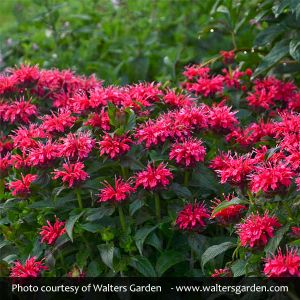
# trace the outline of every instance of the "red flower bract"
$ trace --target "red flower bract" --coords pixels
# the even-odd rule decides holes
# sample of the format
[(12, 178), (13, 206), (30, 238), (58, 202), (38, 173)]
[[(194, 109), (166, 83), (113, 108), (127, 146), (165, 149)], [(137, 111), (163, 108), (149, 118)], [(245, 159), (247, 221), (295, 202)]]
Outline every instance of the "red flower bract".
[(53, 179), (56, 179), (61, 178), (64, 183), (68, 183), (69, 187), (71, 187), (78, 183), (86, 180), (89, 176), (83, 169), (84, 169), (84, 164), (81, 162), (78, 162), (74, 163), (64, 163), (63, 166), (63, 170), (59, 170), (57, 169), (53, 171), (54, 176)]
[(61, 149), (60, 154), (68, 158), (78, 158), (80, 159), (88, 157), (89, 154), (92, 150), (94, 146), (95, 142), (95, 140), (91, 138), (89, 133), (86, 133), (80, 132), (77, 134), (69, 133), (66, 138), (61, 138), (61, 142), (60, 149)]
[(31, 183), (36, 180), (38, 176), (36, 175), (30, 174), (28, 174), (25, 176), (22, 175), (22, 179), (21, 180), (13, 181), (9, 183), (9, 188), (12, 192), (12, 195), (17, 196), (23, 197), (27, 196), (30, 192), (29, 188)]
[(185, 166), (188, 167), (195, 165), (198, 162), (203, 162), (206, 152), (201, 140), (193, 139), (192, 138), (186, 140), (181, 143), (174, 143), (171, 149), (169, 156), (171, 160), (175, 159), (177, 163)]
[(24, 265), (22, 265), (20, 261), (18, 261), (14, 262), (14, 266), (11, 268), (10, 277), (14, 278), (15, 277), (27, 278), (30, 277), (38, 277), (40, 274), (42, 270), (47, 270), (48, 268), (47, 267), (43, 265), (43, 261), (37, 261), (35, 256), (27, 259)]
[(210, 276), (215, 278), (222, 277), (232, 277), (233, 275), (230, 269), (229, 268), (226, 268), (222, 269), (215, 269), (213, 274)]
[(240, 238), (242, 246), (248, 246), (252, 248), (256, 247), (260, 248), (266, 245), (269, 239), (273, 237), (275, 230), (281, 226), (277, 218), (273, 216), (269, 216), (266, 211), (262, 217), (258, 214), (253, 214), (253, 213), (249, 216), (247, 218), (243, 223), (237, 225), (237, 233)]
[(132, 192), (135, 192), (135, 188), (132, 187), (130, 183), (132, 182), (130, 180), (126, 181), (125, 181), (120, 178), (115, 178), (115, 181), (114, 186), (110, 185), (107, 181), (104, 181), (103, 184), (106, 187), (101, 190), (100, 191), (99, 198), (99, 202), (107, 202), (105, 201), (119, 202), (127, 199)]
[(64, 234), (66, 230), (65, 227), (65, 223), (61, 221), (57, 218), (55, 216), (55, 221), (53, 225), (48, 220), (47, 223), (48, 225), (43, 226), (41, 229), (40, 234), (42, 238), (41, 241), (42, 243), (46, 243), (49, 245), (53, 245), (57, 239), (59, 237), (63, 234)]
[(142, 186), (145, 189), (152, 190), (159, 187), (163, 187), (167, 186), (170, 182), (171, 179), (173, 179), (173, 176), (170, 170), (165, 167), (167, 166), (163, 163), (160, 163), (157, 167), (153, 166), (149, 163), (146, 169), (146, 170), (140, 172), (136, 174), (136, 187)]
[(113, 159), (129, 151), (131, 149), (130, 148), (129, 144), (133, 141), (125, 135), (126, 136), (121, 136), (106, 134), (99, 143), (100, 149), (100, 156), (104, 155), (104, 154), (108, 155), (111, 159)]
[(280, 250), (279, 248), (277, 255), (273, 255), (273, 257), (268, 257), (270, 258), (265, 259), (265, 264), (263, 272), (268, 277), (300, 277), (300, 255), (298, 254), (296, 249), (290, 249), (292, 250), (286, 249), (286, 254), (282, 254), (281, 248)]
[(251, 191), (256, 193), (261, 190), (265, 192), (269, 192), (271, 191), (278, 190), (282, 187), (287, 187), (291, 184), (291, 180), (295, 173), (287, 166), (283, 163), (274, 164), (268, 163), (268, 164), (255, 167), (253, 173), (249, 177), (251, 181), (250, 186)]
[(190, 203), (185, 206), (179, 213), (176, 220), (176, 224), (181, 230), (196, 231), (201, 231), (205, 226), (206, 228), (206, 223), (210, 216), (209, 212), (208, 211), (205, 207), (203, 203), (196, 203), (192, 204)]
[[(212, 214), (211, 219), (215, 219), (219, 223), (223, 225), (228, 225), (236, 222), (240, 220), (241, 217), (243, 212), (247, 210), (247, 207), (243, 205), (239, 204), (233, 204), (223, 209), (222, 209), (217, 212)], [(214, 210), (219, 204), (223, 202), (219, 199), (215, 198), (215, 200), (211, 209)], [(234, 198), (234, 195), (226, 195), (228, 196), (223, 195), (225, 201), (229, 202), (230, 201)]]

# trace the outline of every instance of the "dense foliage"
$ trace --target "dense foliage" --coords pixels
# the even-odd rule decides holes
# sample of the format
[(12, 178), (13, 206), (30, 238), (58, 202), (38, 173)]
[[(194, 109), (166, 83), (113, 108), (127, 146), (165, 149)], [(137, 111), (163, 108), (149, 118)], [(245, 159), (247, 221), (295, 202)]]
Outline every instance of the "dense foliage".
[[(10, 27), (4, 26), (1, 33), (0, 48), (2, 56), (1, 69), (25, 62), (47, 68), (52, 67), (73, 69), (80, 73), (88, 75), (93, 73), (110, 83), (131, 83), (140, 81), (167, 80), (177, 81), (184, 65), (191, 63), (197, 63), (213, 56), (221, 50), (234, 48), (233, 42), (239, 47), (251, 50), (257, 28), (248, 23), (255, 17), (256, 1), (242, 1), (238, 4), (233, 1), (217, 1), (213, 0), (205, 1), (167, 0), (148, 1), (147, 6), (143, 0), (112, 1), (106, 0), (65, 1), (61, 0), (16, 0), (7, 2), (16, 4), (10, 8), (14, 11), (16, 23)], [(242, 60), (257, 61), (257, 56), (242, 53)]]
[(136, 275), (153, 276), (199, 276), (203, 275), (228, 276), (254, 275), (259, 276), (300, 276), (299, 233), (299, 155), (299, 110), (300, 92), (293, 82), (267, 77), (252, 81), (250, 69), (241, 70), (235, 63), (234, 51), (220, 53), (225, 67), (220, 74), (214, 74), (208, 66), (194, 65), (185, 68), (181, 88), (168, 86), (161, 83), (142, 83), (125, 86), (106, 86), (94, 77), (80, 77), (67, 70), (45, 70), (25, 65), (11, 70), (0, 78), (1, 105), (0, 112), (2, 134), (1, 141), (1, 226), (1, 270), (4, 275), (17, 276), (38, 276), (42, 271), (44, 276), (100, 276)]

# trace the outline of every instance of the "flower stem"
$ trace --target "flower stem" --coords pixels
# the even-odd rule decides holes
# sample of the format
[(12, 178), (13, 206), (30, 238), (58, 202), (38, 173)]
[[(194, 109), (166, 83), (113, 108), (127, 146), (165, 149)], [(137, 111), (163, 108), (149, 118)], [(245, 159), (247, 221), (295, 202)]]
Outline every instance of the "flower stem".
[(192, 248), (191, 247), (190, 258), (190, 270), (193, 271), (194, 267), (194, 252)]
[(155, 208), (156, 216), (158, 223), (161, 219), (161, 212), (160, 201), (159, 194), (157, 193), (154, 194), (155, 200)]
[(83, 209), (82, 198), (81, 197), (80, 190), (78, 189), (76, 189), (76, 193), (77, 197), (78, 205), (80, 209)]
[(4, 178), (0, 178), (0, 200), (4, 198), (4, 193), (5, 185)]
[(187, 188), (189, 181), (189, 171), (187, 170), (185, 170), (184, 175), (184, 184), (183, 182), (184, 186), (186, 186)]
[(118, 208), (120, 223), (123, 231), (126, 232), (126, 225), (125, 218), (122, 206), (120, 205), (118, 205)]

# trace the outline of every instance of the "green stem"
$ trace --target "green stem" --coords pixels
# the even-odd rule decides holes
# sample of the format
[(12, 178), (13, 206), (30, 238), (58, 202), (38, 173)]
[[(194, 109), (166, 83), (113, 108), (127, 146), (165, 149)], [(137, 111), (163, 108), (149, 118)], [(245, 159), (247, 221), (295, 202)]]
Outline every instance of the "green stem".
[(5, 183), (4, 178), (0, 178), (0, 200), (3, 199), (4, 199), (4, 197)]
[(184, 175), (184, 184), (183, 182), (184, 186), (186, 186), (187, 188), (189, 181), (189, 171), (187, 170), (185, 170)]
[(127, 169), (122, 166), (121, 167), (121, 172), (124, 179), (126, 180), (128, 176), (128, 172)]
[(193, 271), (194, 267), (194, 252), (192, 248), (191, 247), (190, 258), (190, 270)]
[(155, 201), (155, 208), (156, 216), (158, 223), (161, 219), (161, 213), (160, 200), (159, 195), (158, 193), (154, 193)]
[(80, 190), (78, 189), (76, 189), (76, 193), (77, 197), (78, 205), (80, 209), (83, 209), (82, 198), (81, 197)]
[(123, 231), (126, 232), (126, 225), (125, 218), (122, 206), (120, 205), (118, 205), (118, 208), (120, 223)]

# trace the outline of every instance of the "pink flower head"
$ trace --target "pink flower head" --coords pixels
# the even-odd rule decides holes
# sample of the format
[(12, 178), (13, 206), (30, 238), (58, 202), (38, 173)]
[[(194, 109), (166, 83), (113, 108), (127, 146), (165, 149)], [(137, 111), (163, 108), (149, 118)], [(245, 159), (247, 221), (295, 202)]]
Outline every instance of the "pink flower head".
[[(219, 223), (223, 225), (229, 225), (238, 221), (239, 221), (242, 216), (243, 212), (247, 211), (247, 207), (243, 205), (239, 204), (233, 204), (229, 206), (225, 208), (224, 208), (217, 212), (212, 214), (211, 219), (214, 219)], [(232, 195), (230, 194), (226, 196), (223, 193), (223, 197), (224, 199), (222, 202), (221, 200), (216, 198), (213, 202), (213, 206), (211, 207), (212, 211), (221, 203), (225, 201), (231, 201), (234, 197), (233, 193)]]
[(191, 66), (186, 66), (184, 71), (183, 74), (188, 80), (192, 80), (196, 77), (207, 77), (210, 71), (210, 68), (208, 67), (203, 67), (200, 65), (193, 65)]
[(126, 136), (127, 135), (121, 136), (113, 135), (106, 133), (103, 137), (101, 141), (99, 142), (100, 150), (100, 156), (107, 155), (112, 159), (114, 159), (127, 152), (131, 149), (130, 148), (129, 144), (132, 143), (132, 140)]
[(185, 206), (179, 213), (176, 220), (176, 224), (181, 230), (196, 231), (198, 232), (202, 230), (206, 227), (206, 223), (209, 219), (210, 215), (208, 211), (205, 207), (203, 203), (196, 203), (192, 204), (190, 203), (186, 205)]
[(219, 75), (217, 75), (217, 76), (209, 78), (199, 78), (196, 83), (192, 83), (191, 85), (187, 86), (187, 90), (191, 92), (193, 92), (197, 95), (201, 95), (205, 97), (209, 97), (213, 96), (217, 93), (219, 93), (223, 92), (224, 85), (224, 80), (223, 76)]
[(253, 213), (249, 216), (247, 218), (244, 222), (237, 225), (237, 233), (240, 237), (241, 243), (244, 247), (248, 246), (252, 248), (256, 247), (259, 248), (263, 247), (267, 244), (268, 240), (274, 236), (274, 232), (277, 228), (282, 227), (278, 220), (275, 216), (269, 216), (266, 211), (262, 217), (258, 214), (253, 214)]
[(193, 99), (186, 95), (182, 94), (176, 94), (175, 91), (170, 90), (164, 95), (163, 100), (163, 102), (173, 107), (179, 107), (177, 108), (186, 107), (186, 106), (189, 107), (192, 105), (194, 99)]
[(230, 50), (232, 51), (220, 51), (220, 54), (223, 58), (223, 63), (226, 64), (232, 64), (234, 62), (235, 54), (234, 50)]
[(110, 128), (110, 122), (109, 118), (108, 113), (103, 110), (100, 110), (102, 111), (98, 114), (99, 113), (94, 113), (90, 115), (88, 120), (83, 124), (86, 126), (90, 126), (95, 128), (99, 128), (103, 130), (109, 130)]
[(237, 125), (239, 123), (235, 116), (236, 112), (231, 112), (231, 107), (224, 105), (224, 102), (222, 102), (218, 104), (214, 104), (209, 113), (208, 119), (209, 125), (212, 129), (221, 131), (225, 131), (232, 130), (236, 124)]
[(286, 254), (282, 254), (282, 252), (280, 248), (277, 253), (277, 255), (273, 255), (273, 257), (266, 258), (265, 260), (265, 264), (263, 272), (268, 277), (300, 277), (300, 256), (297, 251), (296, 249), (290, 249), (292, 250), (286, 249)]
[(250, 184), (250, 188), (252, 192), (256, 193), (260, 191), (267, 192), (275, 191), (279, 190), (283, 187), (289, 187), (291, 183), (291, 180), (294, 175), (294, 173), (286, 164), (278, 162), (280, 163), (274, 164), (269, 163), (262, 165), (254, 167), (254, 171), (249, 177), (251, 181)]
[(94, 146), (95, 142), (95, 140), (91, 138), (89, 133), (80, 132), (76, 134), (72, 133), (69, 133), (65, 138), (61, 138), (61, 146), (60, 144), (61, 151), (61, 155), (66, 157), (69, 158), (78, 158), (80, 159), (88, 157), (89, 154), (92, 150)]
[(122, 178), (115, 178), (115, 181), (114, 186), (110, 185), (106, 180), (102, 184), (106, 187), (100, 190), (99, 198), (99, 202), (107, 202), (105, 201), (120, 202), (126, 200), (130, 195), (131, 193), (135, 192), (135, 187), (134, 189), (131, 185), (131, 181), (130, 180), (126, 181), (122, 180)]
[(30, 166), (39, 166), (44, 165), (54, 160), (58, 157), (59, 153), (59, 145), (58, 145), (54, 143), (53, 144), (51, 140), (48, 140), (46, 144), (44, 144), (41, 142), (37, 142), (37, 143), (34, 148), (31, 148), (28, 152), (27, 161), (27, 165)]
[(226, 267), (227, 268), (221, 269), (215, 269), (213, 274), (210, 276), (215, 278), (228, 277), (232, 277), (233, 275), (230, 269)]
[(206, 152), (201, 140), (191, 138), (186, 140), (181, 143), (174, 143), (171, 149), (169, 156), (171, 160), (174, 159), (176, 160), (176, 163), (180, 164), (186, 167), (189, 167), (194, 165), (198, 162), (203, 162), (205, 157)]
[(43, 226), (41, 229), (40, 234), (42, 238), (41, 241), (41, 243), (46, 243), (49, 245), (53, 245), (57, 239), (59, 237), (64, 234), (66, 230), (65, 227), (65, 222), (60, 221), (55, 215), (55, 221), (53, 225), (52, 225), (48, 219), (47, 223), (48, 225)]
[(52, 112), (52, 115), (46, 115), (42, 117), (43, 122), (41, 126), (45, 131), (49, 133), (58, 132), (63, 132), (67, 129), (71, 128), (74, 124), (76, 120), (76, 117), (72, 116), (70, 111), (59, 111), (58, 115)]
[(28, 174), (25, 176), (20, 176), (22, 177), (21, 180), (19, 180), (13, 181), (9, 183), (9, 188), (12, 192), (12, 195), (15, 196), (25, 197), (26, 196), (30, 193), (30, 184), (37, 179), (38, 175)]
[(20, 67), (13, 70), (12, 71), (12, 75), (13, 77), (19, 84), (24, 83), (31, 83), (35, 82), (39, 79), (40, 75), (40, 72), (37, 66), (33, 66), (25, 65), (22, 64)]
[(221, 183), (223, 184), (227, 182), (234, 185), (239, 185), (245, 182), (247, 176), (253, 169), (254, 165), (254, 161), (250, 157), (250, 155), (238, 156), (238, 154), (231, 155), (230, 153), (226, 154), (222, 153), (222, 154), (214, 158), (211, 162), (210, 167), (215, 170), (215, 172), (219, 175), (221, 179)]
[(17, 120), (17, 122), (22, 122), (27, 124), (30, 123), (30, 117), (38, 115), (37, 114), (37, 107), (29, 102), (32, 100), (26, 101), (23, 99), (19, 100), (21, 101), (16, 101), (9, 105), (7, 105), (6, 109), (2, 117), (4, 121), (10, 122), (10, 124), (14, 124)]
[(54, 176), (53, 179), (56, 179), (61, 178), (64, 183), (68, 183), (69, 187), (71, 187), (81, 182), (86, 180), (89, 176), (83, 169), (84, 169), (84, 164), (81, 162), (78, 162), (74, 163), (64, 163), (63, 166), (63, 170), (59, 170), (57, 169), (53, 171)]
[(173, 176), (171, 172), (166, 166), (164, 163), (160, 163), (157, 167), (153, 166), (149, 163), (146, 169), (146, 170), (140, 172), (136, 174), (136, 183), (135, 187), (137, 188), (137, 187), (141, 186), (145, 189), (152, 190), (159, 187), (163, 187), (167, 186), (170, 182), (171, 179), (173, 179)]
[(18, 260), (14, 262), (14, 266), (11, 269), (10, 276), (11, 278), (18, 277), (24, 278), (33, 277), (39, 277), (42, 270), (47, 270), (48, 268), (47, 267), (43, 265), (43, 260), (41, 261), (37, 261), (35, 256), (27, 259), (24, 265), (23, 266), (19, 260), (18, 262)]

